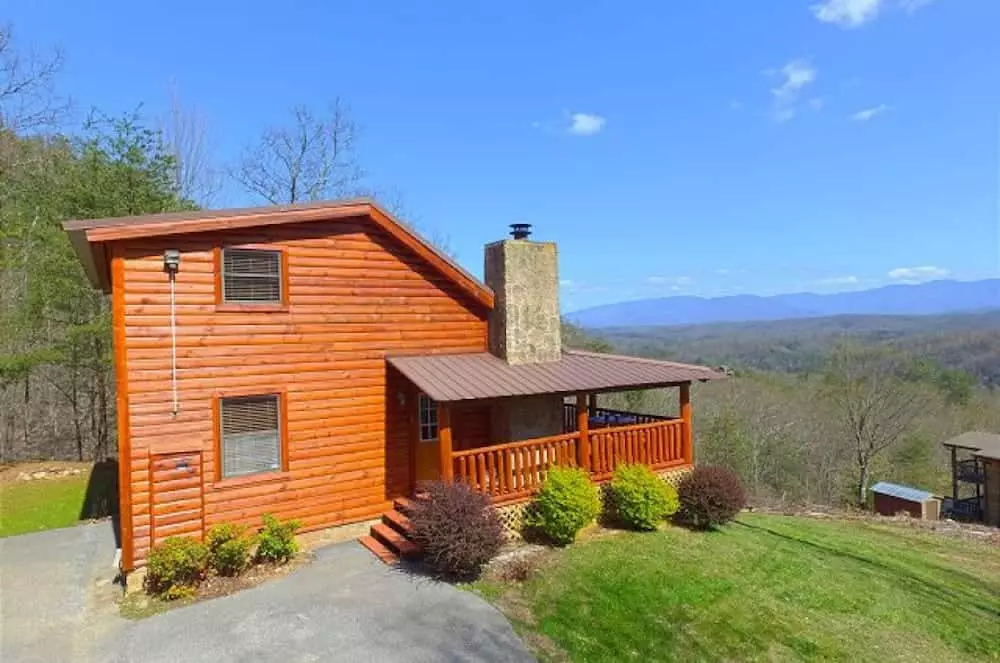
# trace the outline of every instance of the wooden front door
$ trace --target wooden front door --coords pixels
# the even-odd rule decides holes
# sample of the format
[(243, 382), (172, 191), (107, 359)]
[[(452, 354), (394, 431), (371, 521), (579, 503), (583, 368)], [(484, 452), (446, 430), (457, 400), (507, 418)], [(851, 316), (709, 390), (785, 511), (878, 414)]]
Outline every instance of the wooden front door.
[(418, 483), (422, 481), (436, 480), (440, 478), (440, 466), (437, 408), (437, 403), (423, 394), (420, 394), (418, 400), (417, 424), (415, 434), (415, 479)]
[(180, 452), (151, 455), (150, 460), (150, 483), (151, 499), (150, 530), (151, 546), (170, 536), (190, 536), (201, 539), (203, 532), (203, 490), (201, 473), (202, 457), (200, 452)]

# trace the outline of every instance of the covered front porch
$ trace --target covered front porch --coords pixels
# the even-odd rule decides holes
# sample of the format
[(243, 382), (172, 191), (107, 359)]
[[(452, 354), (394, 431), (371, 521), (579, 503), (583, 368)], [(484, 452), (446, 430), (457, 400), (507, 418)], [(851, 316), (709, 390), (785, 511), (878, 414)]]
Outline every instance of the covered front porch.
[[(691, 382), (719, 378), (720, 374), (706, 367), (625, 357), (566, 351), (561, 362), (512, 366), (487, 354), (392, 358), (388, 361), (420, 393), (419, 417), (413, 439), (414, 459), (413, 486), (426, 479), (461, 480), (490, 495), (496, 505), (526, 500), (538, 490), (552, 465), (580, 467), (597, 483), (609, 479), (619, 463), (642, 463), (657, 471), (686, 467), (693, 463)], [(677, 416), (665, 416), (600, 407), (600, 395), (629, 390), (666, 388), (677, 402)], [(474, 411), (486, 426), (468, 426), (469, 413)], [(429, 441), (428, 424), (433, 427), (434, 439)]]

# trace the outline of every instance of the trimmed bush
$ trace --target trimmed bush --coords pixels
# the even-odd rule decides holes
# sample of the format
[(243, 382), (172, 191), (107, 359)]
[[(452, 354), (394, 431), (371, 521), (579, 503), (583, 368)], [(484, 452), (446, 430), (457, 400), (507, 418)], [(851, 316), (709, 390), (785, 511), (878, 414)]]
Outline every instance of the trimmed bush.
[(413, 527), (413, 537), (423, 548), (425, 562), (440, 575), (463, 579), (476, 578), (484, 565), (498, 553), (505, 541), (504, 530), (501, 520), (489, 497), (460, 482), (453, 483), (437, 481), (426, 484), (427, 500), (418, 500), (410, 517)]
[(609, 489), (614, 515), (621, 524), (631, 529), (646, 531), (654, 530), (668, 517), (676, 512), (679, 506), (677, 490), (662, 480), (645, 465), (621, 465), (615, 470)]
[(525, 525), (530, 529), (542, 533), (555, 544), (562, 545), (572, 543), (581, 529), (593, 521), (600, 513), (600, 500), (597, 487), (592, 484), (587, 473), (578, 468), (552, 467), (548, 472), (541, 489), (525, 515)]
[(711, 466), (698, 466), (681, 481), (678, 491), (680, 506), (677, 520), (696, 529), (710, 529), (724, 524), (733, 519), (746, 504), (746, 495), (744, 487), (736, 474), (726, 468)]
[(208, 554), (207, 546), (190, 537), (169, 537), (150, 551), (147, 563), (146, 587), (150, 593), (168, 600), (172, 600), (192, 595), (204, 576)]
[(298, 551), (298, 544), (295, 538), (295, 532), (300, 528), (300, 523), (294, 520), (282, 522), (270, 514), (264, 514), (263, 519), (264, 524), (257, 537), (258, 545), (255, 557), (257, 561), (278, 564), (283, 564), (291, 560)]
[(250, 562), (252, 549), (255, 543), (254, 537), (248, 535), (245, 527), (227, 523), (223, 523), (212, 527), (207, 534), (206, 541), (209, 555), (208, 564), (218, 575), (231, 577), (239, 575), (246, 569)]

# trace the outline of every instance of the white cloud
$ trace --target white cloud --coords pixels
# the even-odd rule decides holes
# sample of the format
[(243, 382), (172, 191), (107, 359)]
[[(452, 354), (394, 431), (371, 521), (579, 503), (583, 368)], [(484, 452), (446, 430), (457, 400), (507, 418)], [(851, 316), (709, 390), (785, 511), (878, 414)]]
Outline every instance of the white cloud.
[(919, 9), (932, 3), (935, 0), (900, 0), (900, 5), (903, 10), (908, 13), (911, 14)]
[(861, 110), (851, 115), (850, 119), (854, 121), (865, 122), (870, 120), (884, 113), (890, 109), (886, 104), (880, 104), (877, 106)]
[(714, 270), (716, 274), (721, 276), (725, 276), (730, 274), (730, 270), (725, 268), (721, 268)]
[(590, 136), (599, 133), (604, 127), (606, 123), (606, 119), (599, 115), (579, 112), (570, 114), (569, 118), (570, 122), (568, 129), (569, 133), (581, 136)]
[(852, 275), (845, 276), (841, 276), (825, 278), (820, 280), (818, 284), (825, 285), (853, 285), (859, 283), (859, 277)]
[(561, 287), (571, 288), (575, 285), (575, 281), (568, 279), (560, 279), (559, 283)]
[(825, 105), (826, 101), (825, 97), (814, 97), (808, 100), (808, 104), (811, 109), (815, 111), (821, 111)]
[(811, 10), (817, 19), (826, 23), (830, 23), (847, 28), (853, 28), (858, 27), (875, 19), (880, 11), (882, 4), (882, 0), (827, 0), (811, 6)]
[(694, 279), (689, 276), (667, 276), (653, 275), (645, 279), (647, 284), (657, 286), (670, 285), (672, 290), (677, 290), (684, 286), (694, 284)]
[(949, 274), (949, 270), (938, 266), (919, 266), (915, 267), (902, 267), (893, 269), (888, 272), (888, 277), (893, 280), (910, 282), (928, 280), (945, 277)]
[(772, 115), (776, 122), (784, 122), (793, 118), (796, 112), (796, 106), (803, 89), (815, 81), (817, 76), (817, 70), (805, 59), (797, 59), (789, 62), (782, 67), (780, 71), (766, 70), (765, 74), (772, 76), (781, 76), (781, 81), (779, 85), (771, 89), (773, 104), (772, 109)]

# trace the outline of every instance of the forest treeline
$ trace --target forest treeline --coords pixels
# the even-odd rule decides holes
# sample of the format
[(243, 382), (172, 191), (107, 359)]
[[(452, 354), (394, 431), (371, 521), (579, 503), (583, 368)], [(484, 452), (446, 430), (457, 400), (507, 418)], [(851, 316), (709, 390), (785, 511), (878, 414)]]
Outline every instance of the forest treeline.
[[(741, 362), (738, 353), (713, 355), (732, 370), (730, 379), (696, 385), (693, 391), (697, 461), (726, 465), (741, 474), (756, 503), (817, 504), (837, 505), (862, 503), (871, 484), (884, 480), (921, 487), (945, 496), (951, 493), (949, 457), (940, 442), (968, 430), (1000, 431), (1000, 391), (983, 385), (975, 376), (924, 352), (924, 344), (860, 335), (831, 334), (819, 341), (803, 339), (811, 348), (808, 363), (788, 362), (763, 370)], [(705, 356), (670, 354), (659, 344), (644, 345), (651, 337), (647, 330), (616, 330), (604, 337), (564, 324), (564, 341), (571, 346), (678, 360), (705, 361)], [(651, 413), (676, 414), (676, 394), (660, 389), (601, 397), (612, 406)], [(915, 330), (912, 338), (969, 337), (969, 319), (947, 323), (959, 328), (947, 331)], [(995, 345), (997, 333), (986, 330), (982, 334), (990, 339), (994, 360), (1000, 351)], [(740, 339), (740, 325), (726, 325), (729, 335)], [(767, 344), (746, 331), (751, 336), (744, 341), (761, 348)], [(671, 330), (662, 327), (655, 332), (662, 340)], [(723, 353), (725, 340), (711, 339)], [(918, 323), (911, 318), (902, 324), (912, 329)]]
[(984, 386), (1000, 387), (1000, 301), (993, 311), (928, 316), (892, 315), (848, 315), (788, 320), (659, 327), (613, 328), (600, 330), (600, 335), (620, 350), (652, 357), (670, 357), (676, 360), (758, 370), (803, 373), (821, 371), (831, 349), (840, 341), (849, 340), (868, 345), (876, 345), (919, 356), (945, 370), (953, 370), (970, 376)]
[(398, 213), (398, 197), (373, 190), (357, 157), (358, 129), (346, 104), (336, 98), (323, 109), (292, 105), (284, 122), (265, 128), (228, 164), (217, 162), (207, 121), (197, 107), (182, 105), (176, 90), (170, 91), (169, 110), (161, 117), (147, 117), (138, 112), (110, 116), (94, 109), (83, 111), (69, 102), (58, 87), (64, 54), (36, 50), (18, 43), (12, 26), (0, 24), (0, 462), (30, 459), (104, 458), (116, 454), (110, 315), (107, 297), (90, 286), (61, 226), (65, 220), (136, 215), (212, 206), (227, 183), (245, 199), (277, 204), (379, 193), (381, 200)]

